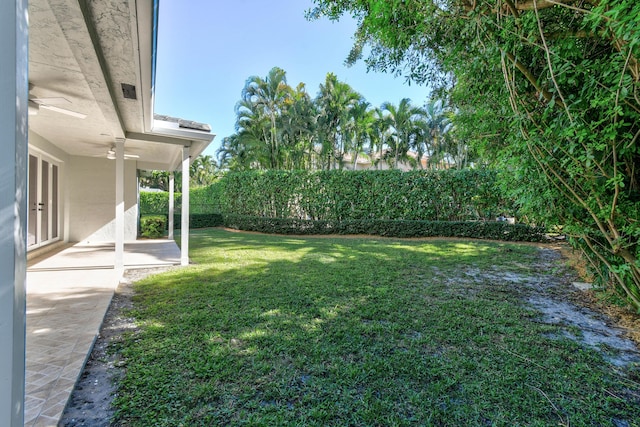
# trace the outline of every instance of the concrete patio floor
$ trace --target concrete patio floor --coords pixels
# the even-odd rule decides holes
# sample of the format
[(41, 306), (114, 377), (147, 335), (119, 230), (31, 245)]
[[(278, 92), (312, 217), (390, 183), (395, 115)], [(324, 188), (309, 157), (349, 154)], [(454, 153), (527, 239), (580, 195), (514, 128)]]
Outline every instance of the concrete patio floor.
[[(114, 270), (114, 244), (97, 245), (79, 244), (66, 246), (52, 254), (46, 254), (28, 262), (27, 277), (26, 387), (25, 408), (25, 426), (56, 426), (93, 345), (106, 312), (123, 272)], [(150, 267), (180, 264), (180, 251), (174, 240), (141, 240), (126, 243), (124, 257), (125, 269)]]

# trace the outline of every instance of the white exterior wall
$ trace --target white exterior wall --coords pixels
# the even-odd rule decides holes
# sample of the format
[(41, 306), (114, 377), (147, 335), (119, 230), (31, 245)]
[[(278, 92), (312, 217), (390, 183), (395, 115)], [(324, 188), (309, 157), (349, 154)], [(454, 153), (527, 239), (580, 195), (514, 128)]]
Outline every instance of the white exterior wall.
[[(86, 157), (71, 156), (66, 173), (67, 178), (68, 214), (64, 217), (67, 222), (66, 226), (69, 231), (69, 242), (115, 242), (115, 161), (106, 159)], [(135, 240), (137, 236), (137, 220), (138, 216), (137, 195), (137, 173), (136, 162), (126, 160), (124, 170), (124, 182), (125, 218), (124, 222), (125, 240)]]
[[(29, 151), (41, 153), (59, 163), (60, 171), (59, 183), (60, 219), (60, 239), (67, 242), (115, 242), (115, 161), (103, 158), (71, 156), (36, 133), (29, 131)], [(137, 174), (135, 161), (125, 161), (125, 240), (135, 240), (137, 235), (138, 208), (137, 203)]]

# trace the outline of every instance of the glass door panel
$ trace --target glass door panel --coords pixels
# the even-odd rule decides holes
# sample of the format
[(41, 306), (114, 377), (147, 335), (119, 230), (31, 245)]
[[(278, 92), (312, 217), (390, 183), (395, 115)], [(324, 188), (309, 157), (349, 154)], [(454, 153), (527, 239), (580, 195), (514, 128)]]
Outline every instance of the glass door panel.
[(58, 232), (58, 166), (54, 164), (52, 166), (52, 172), (51, 201), (50, 205), (51, 209), (51, 238), (55, 239), (59, 237)]
[(41, 217), (40, 221), (41, 227), (40, 233), (42, 242), (49, 240), (49, 211), (50, 207), (49, 198), (49, 175), (50, 173), (49, 162), (42, 160), (41, 169), (42, 176), (41, 187), (41, 195), (39, 205), (39, 209)]
[(29, 154), (28, 177), (29, 181), (28, 188), (29, 193), (28, 198), (29, 211), (28, 216), (28, 247), (33, 246), (39, 242), (38, 229), (38, 157)]
[(29, 154), (28, 177), (29, 181), (28, 186), (29, 193), (28, 198), (29, 207), (28, 222), (28, 248), (35, 248), (59, 237), (59, 167), (41, 154)]

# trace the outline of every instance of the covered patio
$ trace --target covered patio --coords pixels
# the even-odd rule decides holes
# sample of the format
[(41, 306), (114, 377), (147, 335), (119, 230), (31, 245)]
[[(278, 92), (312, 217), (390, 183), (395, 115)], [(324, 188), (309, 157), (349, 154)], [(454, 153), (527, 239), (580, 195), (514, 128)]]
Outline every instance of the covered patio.
[[(28, 262), (27, 270), (27, 305), (25, 426), (56, 426), (93, 345), (114, 292), (122, 276), (113, 266), (114, 244), (75, 244), (62, 247), (52, 255), (36, 258)], [(180, 249), (173, 240), (139, 240), (125, 243), (124, 248), (125, 269), (163, 267), (181, 264)]]
[[(0, 350), (0, 426), (51, 425), (61, 411), (97, 332), (115, 287), (126, 268), (162, 263), (187, 265), (189, 261), (189, 168), (192, 161), (207, 148), (215, 136), (207, 124), (154, 114), (154, 101), (159, 0), (120, 1), (14, 0), (0, 3), (0, 44), (4, 53), (0, 79), (0, 175), (0, 213), (0, 340), (5, 344)], [(141, 170), (162, 170), (171, 172), (171, 190), (173, 186), (173, 171), (182, 173), (181, 248), (170, 239), (164, 248), (149, 242), (133, 243), (138, 235), (138, 177)], [(63, 250), (44, 260), (37, 257), (59, 245)], [(25, 306), (27, 335), (25, 346)]]

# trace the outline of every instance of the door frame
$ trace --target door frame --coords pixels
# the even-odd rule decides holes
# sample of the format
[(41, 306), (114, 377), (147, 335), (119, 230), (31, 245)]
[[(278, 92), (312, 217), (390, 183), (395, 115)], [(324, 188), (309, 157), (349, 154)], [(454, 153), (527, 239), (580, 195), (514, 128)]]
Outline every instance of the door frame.
[[(42, 150), (29, 146), (28, 169), (27, 173), (28, 179), (28, 212), (27, 231), (28, 237), (27, 252), (61, 240), (61, 178), (63, 162), (55, 157)], [(32, 176), (31, 163), (32, 157), (37, 160), (37, 170)], [(34, 176), (37, 181), (32, 188), (32, 180)], [(36, 190), (36, 197), (32, 198), (32, 190)], [(35, 218), (35, 230), (30, 222)], [(46, 162), (46, 181), (43, 169)], [(41, 200), (46, 194), (47, 201)], [(45, 183), (47, 188), (42, 188)], [(43, 206), (47, 210), (42, 210)]]

